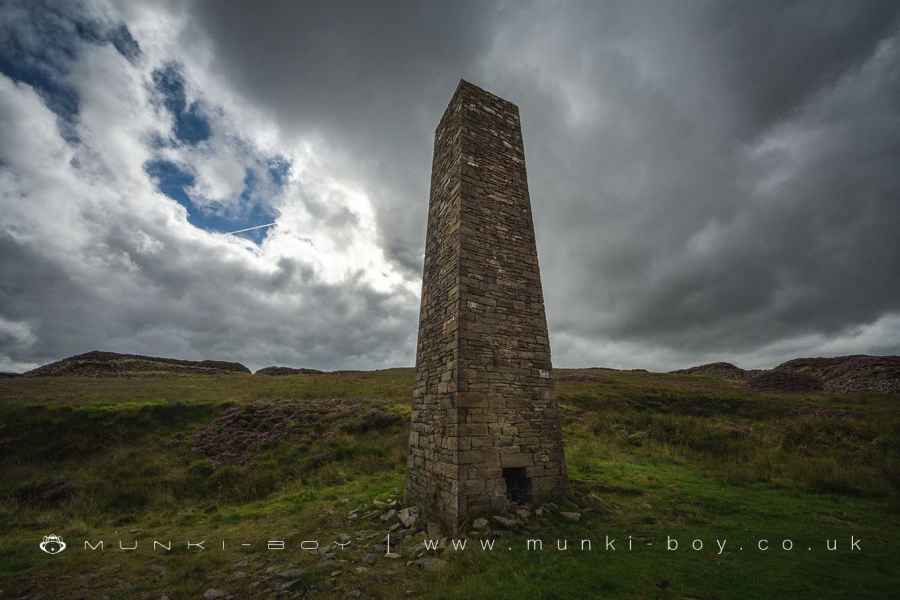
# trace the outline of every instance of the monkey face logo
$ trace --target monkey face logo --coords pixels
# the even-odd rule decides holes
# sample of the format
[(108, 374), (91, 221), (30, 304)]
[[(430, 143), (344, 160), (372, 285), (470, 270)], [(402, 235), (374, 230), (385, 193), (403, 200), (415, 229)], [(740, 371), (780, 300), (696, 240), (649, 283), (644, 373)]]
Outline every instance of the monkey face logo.
[(53, 534), (45, 536), (39, 546), (42, 551), (48, 554), (54, 555), (59, 554), (66, 549), (66, 544), (60, 536)]

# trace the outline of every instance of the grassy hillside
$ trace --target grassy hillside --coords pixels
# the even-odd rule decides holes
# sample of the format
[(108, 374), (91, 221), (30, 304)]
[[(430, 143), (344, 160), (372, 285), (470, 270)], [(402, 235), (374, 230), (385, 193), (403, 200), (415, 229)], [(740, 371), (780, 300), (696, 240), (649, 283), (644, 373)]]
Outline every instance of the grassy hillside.
[[(21, 378), (0, 380), (0, 598), (153, 598), (246, 597), (399, 598), (745, 598), (749, 597), (884, 598), (900, 587), (897, 559), (900, 542), (900, 400), (897, 396), (747, 393), (738, 384), (692, 375), (669, 375), (602, 370), (560, 371), (557, 375), (572, 493), (559, 507), (529, 518), (523, 530), (478, 535), (498, 539), (497, 550), (429, 553), (440, 560), (415, 563), (425, 531), (391, 544), (399, 558), (386, 558), (380, 547), (391, 521), (380, 521), (389, 501), (401, 498), (412, 369), (379, 372), (265, 377), (247, 375), (114, 378)], [(343, 551), (300, 552), (299, 541), (317, 539), (328, 545), (345, 534), (352, 543)], [(71, 548), (56, 557), (39, 552), (36, 544), (49, 533), (61, 534)], [(104, 553), (82, 551), (83, 539), (106, 540)], [(209, 539), (206, 552), (188, 554), (186, 540)], [(172, 553), (151, 551), (153, 538), (176, 542)], [(286, 539), (291, 549), (281, 552), (264, 549), (267, 539)], [(543, 538), (545, 552), (526, 552), (524, 538)], [(142, 544), (135, 553), (116, 550), (118, 540)], [(581, 538), (592, 538), (592, 552), (577, 550)], [(616, 539), (616, 552), (603, 550), (606, 535)], [(665, 550), (667, 536), (679, 540), (679, 551)], [(850, 535), (862, 540), (860, 552), (850, 552)], [(567, 537), (569, 550), (556, 551), (556, 539)], [(838, 539), (838, 551), (826, 551), (825, 539)], [(700, 552), (688, 548), (695, 537), (705, 542)], [(760, 537), (769, 540), (768, 552), (755, 548)], [(780, 547), (784, 538), (793, 540), (791, 552)], [(581, 513), (576, 523), (559, 512)], [(728, 540), (720, 553), (715, 538)]]

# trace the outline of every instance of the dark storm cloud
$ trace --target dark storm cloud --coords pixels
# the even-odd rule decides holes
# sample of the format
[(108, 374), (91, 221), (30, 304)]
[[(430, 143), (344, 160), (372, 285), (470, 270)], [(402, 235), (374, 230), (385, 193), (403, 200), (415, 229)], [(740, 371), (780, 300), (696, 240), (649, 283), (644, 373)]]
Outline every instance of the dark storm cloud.
[[(898, 147), (897, 6), (807, 3), (768, 7), (753, 5), (618, 5), (576, 16), (531, 7), (507, 22), (503, 48), (510, 69), (496, 73), (510, 97), (520, 97), (552, 334), (600, 343), (614, 341), (638, 344), (647, 350), (670, 349), (666, 363), (693, 362), (706, 355), (740, 357), (787, 338), (815, 334), (836, 335), (900, 309), (896, 272), (900, 246), (891, 232), (900, 223), (899, 180), (895, 165)], [(622, 364), (640, 364), (640, 357), (603, 353)], [(563, 352), (571, 362), (591, 362), (592, 356)], [(884, 346), (900, 351), (899, 339), (889, 339)], [(539, 51), (528, 50), (548, 30)], [(774, 353), (761, 359), (769, 365), (781, 358)]]
[[(167, 8), (179, 26), (184, 56), (168, 57), (191, 67), (191, 57), (208, 49), (207, 75), (272, 120), (283, 140), (314, 138), (330, 150), (343, 177), (365, 189), (377, 217), (379, 243), (395, 267), (414, 280), (421, 269), (433, 129), (460, 76), (520, 104), (555, 364), (670, 368), (713, 359), (732, 359), (749, 366), (769, 366), (798, 353), (900, 352), (900, 241), (900, 171), (900, 4), (889, 2), (344, 3), (197, 3)], [(284, 258), (269, 272), (243, 269), (161, 229), (151, 234), (166, 246), (165, 262), (133, 245), (148, 225), (133, 224), (133, 230), (110, 228), (92, 249), (94, 261), (126, 256), (141, 277), (128, 284), (135, 297), (115, 302), (10, 237), (1, 263), (9, 282), (2, 289), (0, 353), (20, 362), (115, 344), (122, 350), (228, 357), (251, 363), (333, 367), (373, 366), (413, 355), (416, 299), (374, 291), (356, 279), (339, 284), (321, 282), (305, 264)], [(302, 193), (302, 200), (321, 228), (343, 244), (361, 224), (357, 214), (321, 195)], [(141, 9), (122, 2), (125, 26)], [(73, 299), (67, 308), (50, 299), (61, 295)], [(101, 320), (96, 307), (111, 305)]]
[(835, 84), (845, 73), (866, 61), (885, 37), (895, 34), (898, 7), (892, 2), (849, 2), (831, 1), (772, 3), (767, 4), (731, 1), (711, 3), (709, 12), (700, 17), (696, 31), (697, 38), (710, 40), (708, 48), (717, 64), (714, 69), (729, 92), (729, 101), (740, 106), (742, 123), (750, 136), (788, 117), (806, 102)]

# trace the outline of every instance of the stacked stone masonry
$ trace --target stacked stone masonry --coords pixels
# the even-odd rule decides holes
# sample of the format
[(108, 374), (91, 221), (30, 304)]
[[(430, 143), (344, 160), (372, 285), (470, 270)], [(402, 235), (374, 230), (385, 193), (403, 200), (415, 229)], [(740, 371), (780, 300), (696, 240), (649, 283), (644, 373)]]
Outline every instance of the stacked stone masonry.
[(418, 505), (428, 518), (442, 522), (449, 531), (457, 532), (475, 516), (507, 510), (510, 501), (535, 502), (564, 493), (567, 480), (558, 406), (553, 392), (550, 350), (528, 187), (518, 109), (515, 105), (462, 80), (436, 128), (417, 349), (416, 373), (408, 457), (407, 500)]

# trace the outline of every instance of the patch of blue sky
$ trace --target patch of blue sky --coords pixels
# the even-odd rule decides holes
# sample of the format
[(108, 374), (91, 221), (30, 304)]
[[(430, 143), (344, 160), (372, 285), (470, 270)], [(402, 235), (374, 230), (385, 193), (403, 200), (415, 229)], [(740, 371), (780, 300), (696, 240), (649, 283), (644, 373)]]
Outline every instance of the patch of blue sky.
[[(180, 203), (187, 210), (189, 223), (201, 229), (212, 232), (228, 232), (268, 224), (276, 219), (277, 213), (267, 198), (260, 197), (260, 181), (256, 170), (247, 168), (244, 179), (244, 186), (237, 203), (222, 204), (217, 202), (200, 204), (194, 202), (189, 192), (195, 181), (195, 176), (186, 168), (168, 160), (157, 159), (147, 162), (144, 166), (145, 170), (154, 181), (159, 191)], [(260, 228), (238, 234), (259, 244), (264, 240), (268, 232), (268, 228)], [(281, 168), (289, 170), (289, 163)]]
[(179, 66), (175, 63), (169, 63), (163, 67), (155, 70), (152, 75), (156, 91), (160, 94), (162, 102), (172, 115), (174, 120), (174, 133), (178, 142), (191, 145), (195, 145), (210, 138), (211, 134), (210, 124), (199, 103), (195, 101), (188, 104), (186, 94), (184, 77)]
[(141, 50), (139, 44), (133, 37), (125, 24), (109, 27), (98, 21), (90, 20), (82, 20), (75, 23), (76, 31), (82, 39), (100, 45), (111, 43), (122, 56), (133, 63), (141, 56)]
[[(15, 82), (31, 86), (41, 97), (49, 109), (54, 112), (61, 121), (60, 126), (63, 133), (69, 141), (78, 141), (72, 127), (77, 120), (79, 109), (79, 98), (74, 88), (65, 81), (55, 62), (58, 58), (29, 53), (17, 37), (13, 36), (7, 39), (0, 49), (0, 72)], [(53, 51), (47, 49), (48, 54)]]
[(22, 19), (0, 24), (0, 71), (15, 82), (31, 86), (42, 98), (48, 108), (57, 115), (61, 135), (72, 144), (79, 141), (76, 130), (80, 105), (79, 97), (72, 85), (66, 81), (66, 77), (83, 43), (102, 44), (110, 43), (132, 63), (141, 53), (140, 47), (124, 23), (112, 26), (86, 17), (72, 5), (54, 5), (41, 2), (25, 2), (26, 16)]
[(177, 201), (190, 212), (194, 206), (186, 190), (195, 184), (195, 178), (193, 174), (173, 162), (160, 159), (145, 162), (144, 167), (145, 172), (152, 178), (160, 192)]

